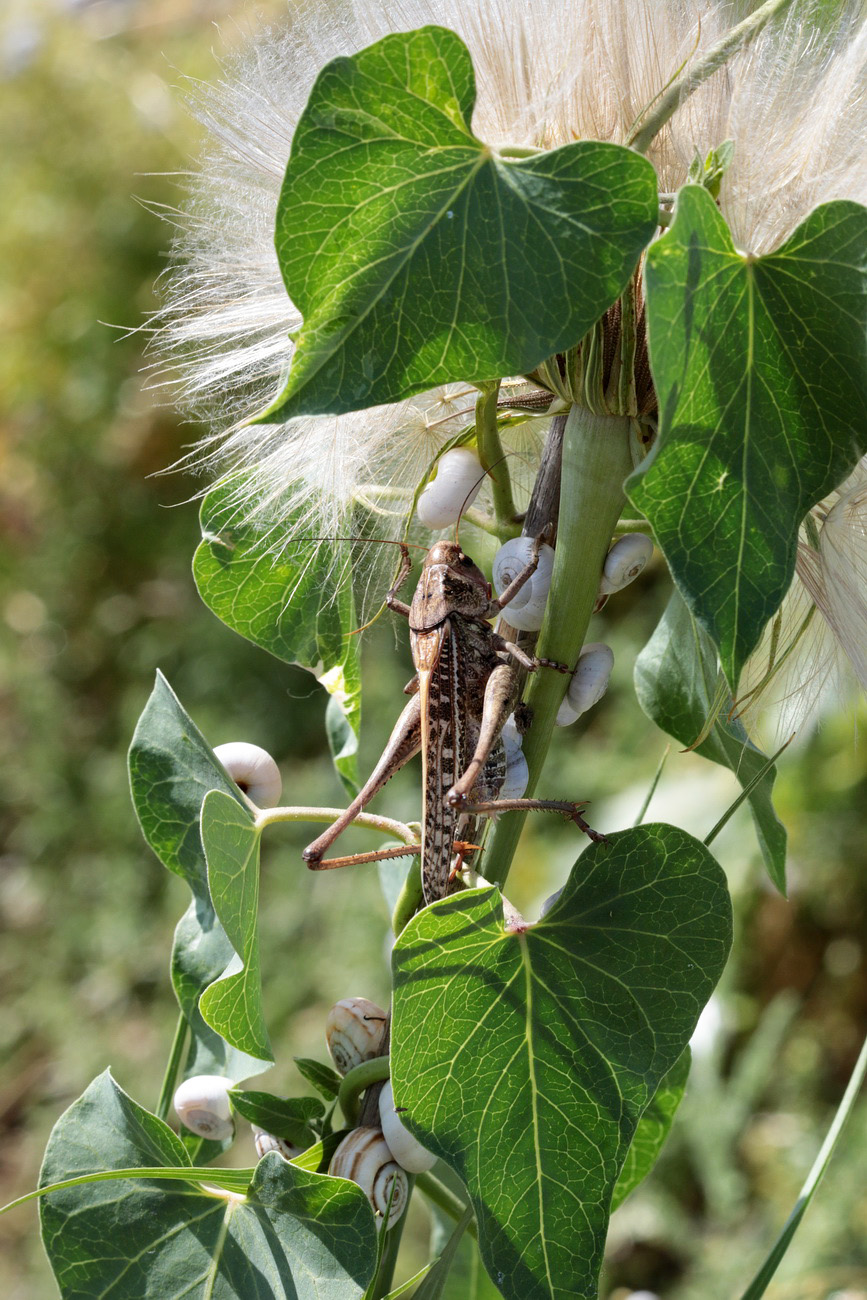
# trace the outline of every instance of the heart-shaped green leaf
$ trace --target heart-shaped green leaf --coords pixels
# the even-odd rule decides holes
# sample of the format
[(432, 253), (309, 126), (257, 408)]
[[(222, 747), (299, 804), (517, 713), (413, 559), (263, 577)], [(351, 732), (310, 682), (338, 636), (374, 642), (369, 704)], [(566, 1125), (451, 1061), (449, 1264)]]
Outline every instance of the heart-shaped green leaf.
[(217, 788), (244, 808), (242, 797), (161, 673), (157, 673), (155, 687), (136, 727), (129, 754), (130, 783), (134, 806), (147, 842), (167, 868), (184, 877), (194, 897), (176, 929), (171, 960), (172, 979), (178, 1003), (189, 1024), (191, 1036), (185, 1067), (186, 1075), (219, 1074), (236, 1083), (267, 1068), (263, 1062), (233, 1048), (202, 1019), (197, 1005), (202, 991), (224, 971), (234, 952), (215, 914), (208, 889), (206, 863), (198, 826), (204, 795)]
[(250, 812), (220, 790), (214, 790), (207, 795), (202, 806), (201, 835), (207, 861), (210, 892), (216, 914), (232, 946), (233, 955), (221, 976), (204, 991), (199, 1002), (199, 1009), (206, 1022), (234, 1047), (263, 1060), (274, 1061), (263, 1014), (258, 931), (259, 859), (260, 835)]
[[(43, 1241), (64, 1300), (92, 1300), (96, 1296), (177, 1300), (271, 1300), (277, 1296), (303, 1300), (359, 1300), (372, 1276), (376, 1257), (376, 1232), (370, 1207), (362, 1191), (350, 1182), (300, 1170), (274, 1152), (261, 1160), (244, 1195), (180, 1181), (133, 1180), (97, 1182), (47, 1194), (40, 1204)], [(186, 1170), (190, 1164), (181, 1142), (164, 1123), (137, 1105), (106, 1072), (61, 1116), (50, 1137), (41, 1175), (41, 1185), (107, 1169), (163, 1166)]]
[[(718, 666), (718, 658), (708, 636), (697, 623), (678, 592), (674, 593), (653, 635), (636, 660), (634, 677), (638, 701), (648, 717), (686, 747), (692, 747), (714, 712), (716, 716), (711, 730), (694, 751), (730, 769), (746, 789), (767, 764), (767, 758), (750, 740), (740, 721), (728, 717), (734, 705)], [(767, 871), (778, 888), (785, 893), (786, 830), (775, 814), (772, 799), (776, 770), (772, 768), (753, 786), (748, 798)]]
[(612, 1214), (644, 1179), (654, 1166), (667, 1137), (684, 1094), (691, 1063), (691, 1053), (688, 1047), (664, 1077), (640, 1119), (612, 1196), (611, 1209)]
[(230, 1097), (235, 1110), (252, 1124), (256, 1125), (275, 1137), (283, 1139), (301, 1148), (311, 1145), (315, 1136), (312, 1125), (324, 1115), (324, 1106), (318, 1098), (307, 1097), (295, 1098), (281, 1098), (265, 1092), (249, 1090), (232, 1090)]
[(469, 50), (454, 32), (433, 26), (390, 36), (348, 58), (337, 58), (320, 72), (298, 124), (277, 213), (276, 247), (288, 293), (304, 317), (286, 387), (263, 417), (272, 422), (303, 414), (344, 412), (395, 401), (448, 381), (480, 382), (529, 371), (547, 357), (575, 344), (620, 294), (657, 226), (656, 174), (646, 159), (619, 145), (583, 140), (549, 152), (497, 151), (474, 138), (469, 124), (477, 94)]
[(339, 1092), (341, 1077), (333, 1068), (313, 1059), (295, 1057), (295, 1064), (302, 1076), (323, 1096), (327, 1099), (337, 1098)]
[[(328, 734), (337, 771), (349, 791), (355, 793), (357, 740), (360, 723), (361, 694), (358, 639), (350, 634), (357, 628), (351, 581), (351, 569), (344, 544), (294, 543), (288, 550), (275, 552), (273, 535), (247, 522), (238, 506), (238, 478), (220, 483), (203, 501), (200, 516), (203, 539), (194, 556), (193, 573), (202, 600), (227, 626), (277, 657), (311, 671), (329, 693)], [(288, 517), (282, 526), (287, 537), (305, 528), (307, 522)]]
[(415, 1136), (450, 1164), (467, 1184), (478, 1218), (482, 1258), (505, 1297), (521, 1300), (594, 1300), (612, 1194), (639, 1120), (663, 1078), (678, 1061), (724, 965), (731, 938), (731, 908), (723, 873), (709, 851), (686, 832), (669, 825), (647, 825), (613, 835), (583, 853), (557, 903), (539, 924), (506, 932), (500, 895), (494, 888), (467, 892), (427, 908), (406, 927), (394, 949), (395, 994), (391, 1061), (395, 1102)]
[(687, 604), (718, 646), (727, 679), (734, 689), (744, 662), (788, 588), (794, 569), (798, 527), (806, 511), (846, 477), (867, 443), (867, 209), (846, 200), (817, 207), (776, 252), (759, 258), (737, 251), (723, 217), (706, 189), (689, 185), (679, 193), (674, 225), (648, 252), (646, 274), (650, 359), (659, 403), (660, 421), (658, 449), (628, 481), (629, 498), (649, 519)]

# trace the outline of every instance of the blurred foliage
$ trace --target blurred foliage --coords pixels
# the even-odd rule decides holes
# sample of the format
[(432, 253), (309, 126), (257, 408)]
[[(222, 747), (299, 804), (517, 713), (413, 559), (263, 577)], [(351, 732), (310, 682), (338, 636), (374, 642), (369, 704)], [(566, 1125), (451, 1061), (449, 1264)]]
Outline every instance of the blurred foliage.
[[(343, 801), (325, 752), (323, 694), (307, 675), (286, 668), (222, 628), (197, 600), (188, 566), (198, 535), (195, 506), (183, 504), (201, 485), (182, 476), (149, 477), (174, 462), (194, 435), (142, 380), (145, 320), (170, 231), (130, 196), (171, 205), (180, 201), (176, 173), (195, 149), (196, 130), (182, 109), (181, 74), (213, 76), (213, 21), (228, 9), (202, 0), (107, 0), (67, 8), (8, 4), (0, 32), (0, 255), (13, 275), (2, 289), (0, 582), (3, 855), (0, 859), (0, 1131), (0, 1197), (4, 1201), (34, 1186), (47, 1133), (58, 1114), (107, 1063), (142, 1104), (154, 1105), (176, 1015), (166, 971), (174, 924), (187, 903), (183, 886), (160, 868), (140, 838), (126, 788), (124, 753), (159, 665), (212, 744), (247, 738), (270, 749), (283, 767), (288, 797), (307, 803)], [(611, 1300), (641, 1289), (669, 1300), (736, 1297), (789, 1211), (867, 1031), (865, 767), (848, 703), (782, 759), (778, 806), (791, 832), (790, 902), (767, 886), (747, 815), (739, 812), (716, 844), (735, 891), (738, 927), (734, 959), (700, 1027), (695, 1066), (681, 1116), (656, 1172), (614, 1217), (606, 1288)], [(300, 865), (303, 829), (284, 829), (265, 844), (262, 927), (269, 1027), (281, 1059), (263, 1086), (289, 1089), (298, 1082), (291, 1055), (322, 1056), (323, 1012), (341, 995), (386, 996), (386, 912), (373, 870), (310, 876)], [(605, 607), (590, 636), (613, 644), (617, 660), (612, 688), (598, 709), (556, 738), (549, 765), (551, 792), (592, 799), (595, 824), (609, 828), (634, 819), (665, 745), (631, 698), (631, 664), (665, 604), (668, 581), (659, 569)], [(862, 1172), (867, 1110), (862, 1102), (770, 1296), (780, 1300), (867, 1298), (867, 1195)], [(735, 794), (735, 779), (692, 755), (671, 754), (649, 812), (704, 835)], [(409, 658), (392, 629), (381, 622), (367, 647), (361, 771), (368, 770), (401, 704)], [(555, 818), (529, 822), (510, 887), (515, 904), (530, 915), (575, 859), (575, 836)], [(8, 1300), (42, 1300), (55, 1294), (30, 1209), (0, 1219), (0, 1293)], [(406, 819), (417, 815), (416, 773), (409, 770), (389, 785), (388, 812)], [(415, 1212), (409, 1236), (419, 1264), (428, 1224)], [(244, 27), (234, 6), (221, 41), (236, 43)], [(253, 1146), (243, 1138), (236, 1162), (249, 1163)]]

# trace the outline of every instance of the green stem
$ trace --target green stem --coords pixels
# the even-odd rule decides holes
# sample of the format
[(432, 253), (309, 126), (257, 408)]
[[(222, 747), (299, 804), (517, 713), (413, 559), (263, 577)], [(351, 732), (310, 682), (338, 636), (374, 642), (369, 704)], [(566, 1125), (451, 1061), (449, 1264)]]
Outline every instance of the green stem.
[(686, 99), (739, 51), (758, 35), (767, 22), (788, 6), (792, 0), (767, 0), (753, 14), (734, 27), (696, 62), (673, 81), (660, 97), (655, 107), (642, 125), (636, 127), (625, 142), (640, 153), (646, 152), (654, 138)]
[(363, 1062), (348, 1072), (341, 1082), (338, 1094), (338, 1102), (349, 1125), (353, 1126), (357, 1125), (359, 1116), (359, 1101), (362, 1094), (372, 1085), (388, 1078), (390, 1069), (388, 1056), (380, 1056)]
[[(567, 418), (564, 435), (558, 532), (555, 563), (545, 619), (536, 648), (538, 656), (575, 667), (594, 607), (602, 566), (625, 501), (623, 482), (631, 467), (628, 417), (597, 416), (581, 406), (573, 406)], [(570, 678), (545, 667), (532, 676), (526, 700), (533, 713), (531, 728), (524, 738), (523, 749), (529, 768), (528, 798), (533, 793), (547, 754), (558, 710)], [(483, 870), (486, 877), (502, 885), (508, 873), (526, 813), (509, 813), (499, 818), (485, 854)]]
[(161, 1120), (167, 1120), (187, 1046), (188, 1021), (182, 1012), (178, 1019), (155, 1113)]
[(405, 927), (423, 904), (423, 892), (421, 878), (420, 858), (414, 858), (410, 865), (392, 914), (392, 926), (393, 932), (396, 937), (400, 935)]
[[(416, 1180), (416, 1187), (421, 1192), (435, 1205), (457, 1223), (466, 1214), (467, 1206), (445, 1186), (442, 1182), (429, 1172), (418, 1174)], [(466, 1229), (471, 1237), (477, 1240), (478, 1230), (474, 1216), (468, 1223)]]
[[(325, 807), (294, 807), (286, 806), (258, 810), (255, 819), (256, 829), (261, 830), (270, 825), (303, 821), (322, 823), (332, 823), (343, 815), (344, 810)], [(361, 812), (352, 822), (353, 826), (378, 831), (409, 845), (418, 844), (418, 836), (404, 823), (388, 818)]]
[(489, 384), (482, 388), (476, 403), (476, 428), (477, 448), (482, 466), (489, 477), (497, 521), (500, 526), (508, 528), (515, 524), (516, 509), (512, 493), (511, 478), (499, 435), (499, 428), (497, 419), (499, 384)]

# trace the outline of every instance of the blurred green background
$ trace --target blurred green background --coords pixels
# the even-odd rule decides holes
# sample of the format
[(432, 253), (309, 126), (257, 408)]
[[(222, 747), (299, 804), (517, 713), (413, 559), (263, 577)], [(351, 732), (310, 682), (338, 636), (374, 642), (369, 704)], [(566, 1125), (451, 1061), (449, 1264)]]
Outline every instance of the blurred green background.
[[(3, 848), (0, 860), (0, 1202), (34, 1187), (47, 1134), (56, 1117), (106, 1065), (143, 1105), (155, 1104), (176, 1015), (166, 971), (173, 929), (188, 900), (182, 883), (162, 870), (139, 837), (126, 786), (125, 751), (159, 665), (212, 744), (243, 738), (266, 746), (281, 763), (288, 799), (305, 803), (343, 802), (326, 753), (320, 688), (223, 629), (198, 601), (189, 571), (198, 532), (192, 495), (201, 485), (179, 475), (156, 477), (197, 434), (145, 387), (142, 325), (171, 233), (138, 202), (177, 204), (199, 134), (183, 107), (184, 76), (213, 77), (220, 51), (233, 47), (256, 20), (244, 7), (196, 0), (40, 4), (7, 2), (0, 18), (0, 250), (3, 266), (0, 434), (2, 557), (0, 682)], [(794, 1201), (867, 1032), (865, 766), (858, 729), (867, 719), (862, 702), (848, 701), (783, 759), (778, 804), (791, 832), (790, 901), (782, 900), (764, 880), (748, 817), (739, 813), (717, 843), (737, 901), (736, 955), (701, 1027), (687, 1100), (657, 1172), (614, 1218), (603, 1295), (615, 1300), (640, 1292), (671, 1300), (737, 1297)], [(298, 851), (311, 835), (285, 828), (265, 848), (262, 923), (269, 1028), (281, 1058), (266, 1080), (277, 1091), (298, 1087), (292, 1055), (323, 1055), (322, 1027), (326, 1007), (343, 995), (387, 999), (387, 916), (373, 868), (315, 878), (303, 869)], [(613, 644), (617, 660), (612, 690), (590, 717), (559, 735), (551, 760), (558, 792), (593, 799), (594, 823), (606, 830), (634, 817), (665, 745), (630, 698), (631, 663), (664, 605), (668, 581), (659, 567), (607, 608), (590, 635)], [(863, 1300), (867, 1295), (867, 1105), (862, 1101), (771, 1295), (777, 1300)], [(704, 835), (734, 795), (734, 780), (692, 755), (672, 754), (650, 812)], [(369, 768), (400, 706), (409, 657), (391, 629), (381, 624), (367, 649), (362, 770)], [(575, 837), (557, 821), (538, 819), (528, 827), (510, 887), (515, 905), (531, 914), (575, 859)], [(57, 1294), (39, 1245), (35, 1211), (29, 1206), (0, 1219), (0, 1294), (7, 1300), (41, 1300)], [(388, 812), (417, 817), (416, 772), (407, 772), (389, 788)], [(409, 1253), (420, 1258), (428, 1225), (421, 1211), (413, 1220)], [(250, 1163), (253, 1145), (242, 1135), (236, 1161)], [(256, 15), (280, 17), (281, 5), (258, 4)]]

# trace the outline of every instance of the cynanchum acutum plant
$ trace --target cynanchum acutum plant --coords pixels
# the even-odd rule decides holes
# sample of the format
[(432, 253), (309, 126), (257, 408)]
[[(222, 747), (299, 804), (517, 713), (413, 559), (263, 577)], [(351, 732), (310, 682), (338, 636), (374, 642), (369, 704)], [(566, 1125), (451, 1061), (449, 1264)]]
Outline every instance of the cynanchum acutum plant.
[[(555, 724), (582, 716), (605, 692), (614, 656), (588, 633), (594, 608), (628, 619), (631, 595), (618, 595), (655, 552), (672, 577), (670, 601), (634, 668), (637, 702), (678, 743), (732, 767), (750, 803), (770, 880), (784, 889), (786, 834), (771, 805), (775, 769), (739, 721), (778, 693), (790, 719), (805, 720), (830, 646), (866, 682), (864, 453), (867, 448), (867, 156), (864, 149), (867, 29), (859, 4), (772, 0), (757, 7), (700, 0), (574, 0), (518, 6), (501, 0), (351, 0), (338, 6), (305, 6), (227, 65), (221, 85), (193, 93), (208, 134), (153, 332), (159, 372), (212, 430), (191, 458), (221, 476), (203, 495), (195, 577), (203, 599), (226, 623), (272, 653), (310, 668), (329, 693), (329, 735), (340, 777), (353, 787), (360, 698), (357, 626), (383, 600), (394, 549), (348, 538), (430, 543), (447, 528), (500, 585), (539, 543), (539, 568), (498, 621), (503, 664), (515, 643), (532, 669), (496, 751), (519, 793), (551, 797), (543, 766)], [(206, 1074), (236, 1085), (292, 1054), (267, 1036), (268, 987), (281, 973), (258, 968), (258, 846), (274, 823), (335, 821), (339, 810), (277, 805), (279, 785), (245, 752), (212, 750), (161, 677), (133, 736), (129, 772), (144, 837), (194, 895), (177, 932), (172, 964), (182, 1017), (154, 1114), (102, 1075), (57, 1123), (46, 1153), (41, 1204), (45, 1244), (64, 1296), (389, 1296), (410, 1192), (433, 1201), (455, 1226), (417, 1294), (448, 1297), (455, 1254), (478, 1250), (494, 1288), (508, 1300), (595, 1298), (609, 1214), (651, 1169), (686, 1083), (689, 1039), (725, 964), (731, 936), (730, 896), (708, 844), (670, 823), (605, 825), (534, 923), (503, 900), (524, 813), (498, 817), (457, 853), (446, 897), (422, 908), (417, 864), (410, 866), (394, 913), (393, 1006), (370, 1015), (359, 998), (338, 1003), (351, 1050), (299, 1065), (315, 1095), (290, 1098), (232, 1087), (230, 1107), (260, 1130), (255, 1170), (216, 1165), (231, 1135), (225, 1125), (202, 1136), (166, 1124), (179, 1081)], [(402, 1173), (383, 1131), (395, 1120), (438, 1164)], [(364, 809), (355, 820), (403, 849), (418, 844), (417, 828)], [(355, 1180), (371, 1148), (385, 1174), (376, 1212)], [(762, 1296), (793, 1229), (776, 1246), (744, 1297)], [(818, 1163), (797, 1205), (795, 1227), (825, 1166)], [(419, 738), (428, 745), (437, 723), (420, 702)], [(468, 677), (452, 674), (458, 718)], [(625, 676), (607, 702), (627, 707)], [(841, 1119), (866, 1064), (863, 1053)]]

